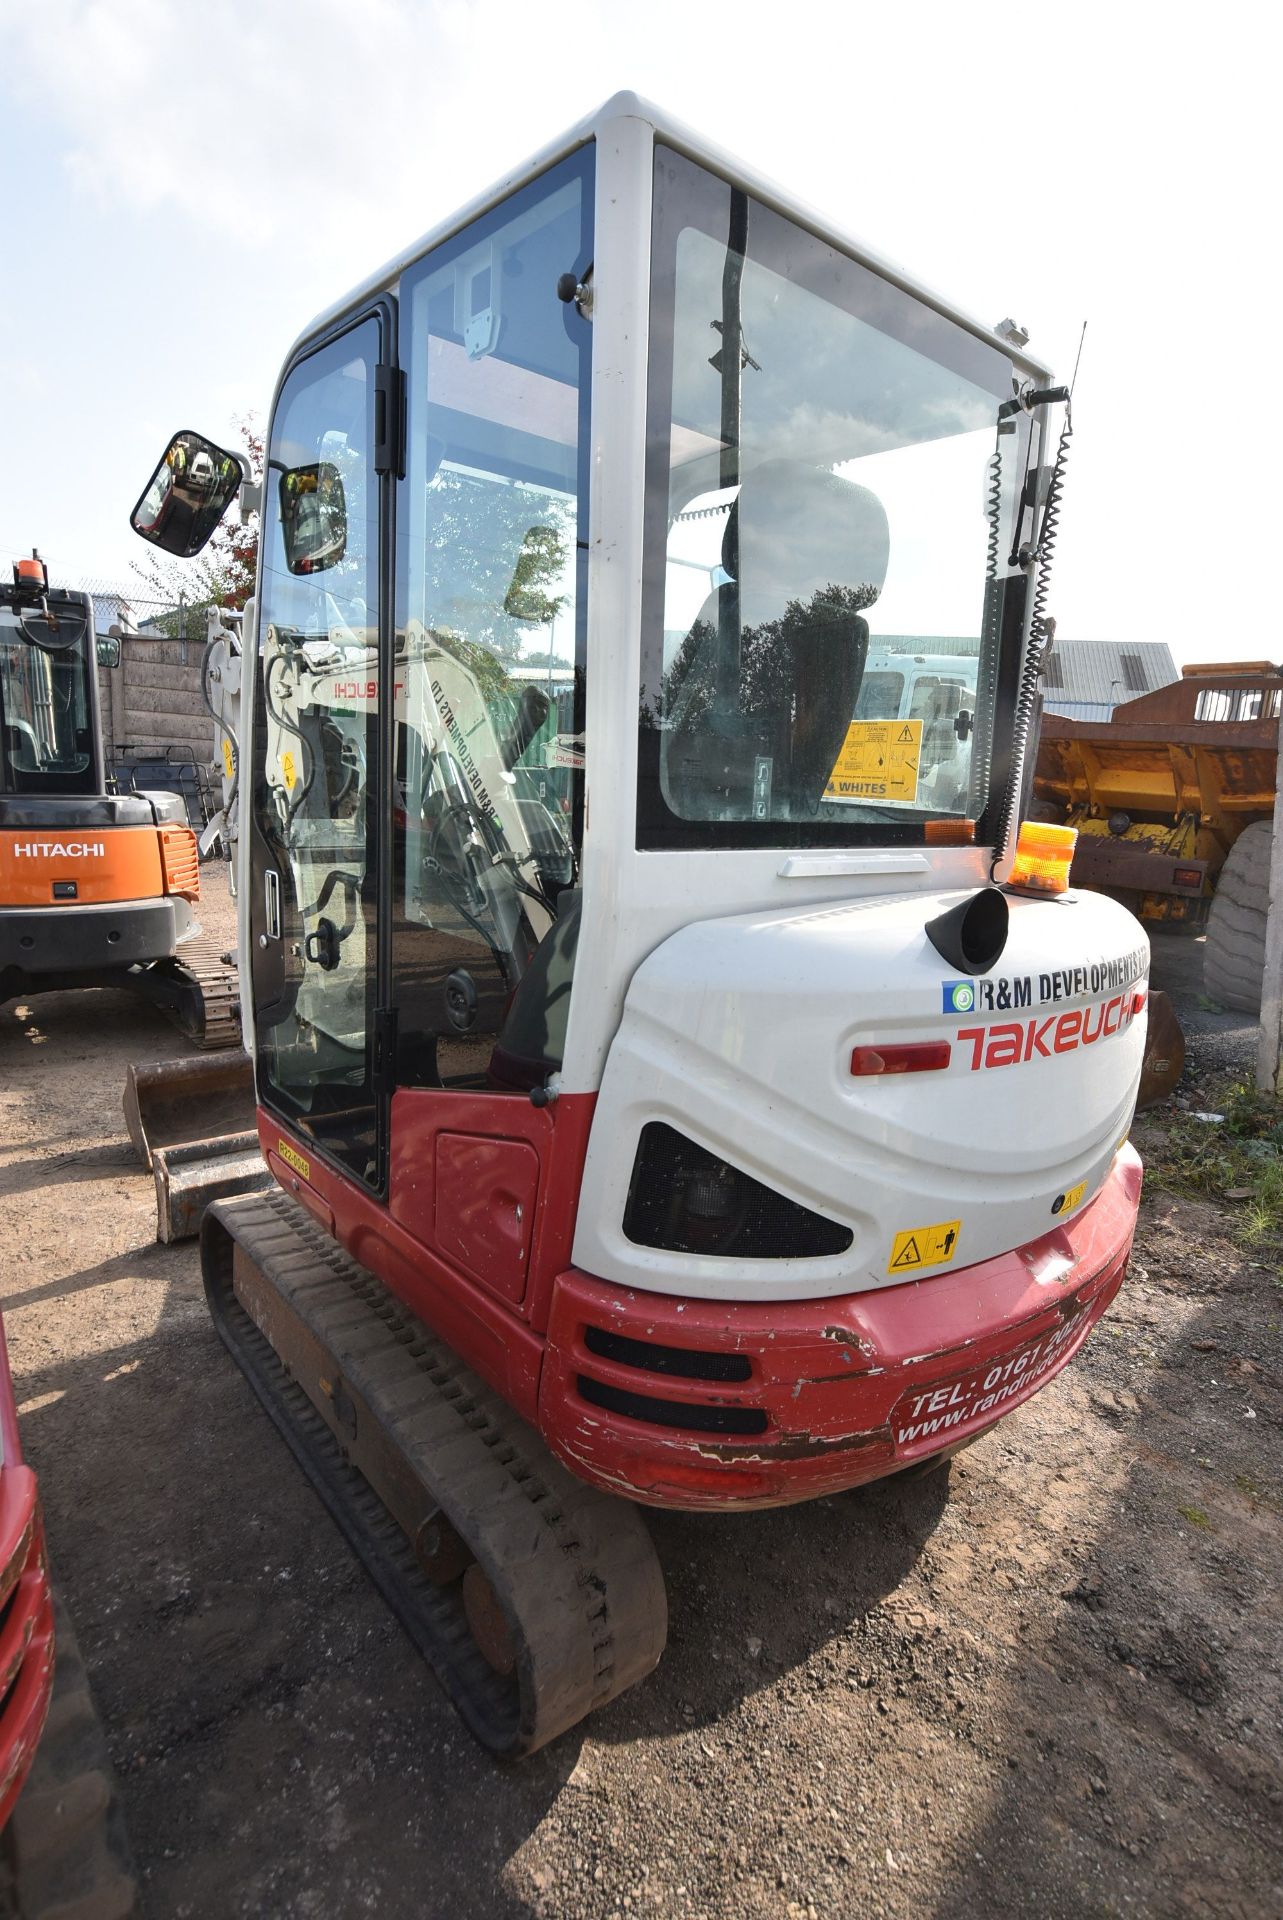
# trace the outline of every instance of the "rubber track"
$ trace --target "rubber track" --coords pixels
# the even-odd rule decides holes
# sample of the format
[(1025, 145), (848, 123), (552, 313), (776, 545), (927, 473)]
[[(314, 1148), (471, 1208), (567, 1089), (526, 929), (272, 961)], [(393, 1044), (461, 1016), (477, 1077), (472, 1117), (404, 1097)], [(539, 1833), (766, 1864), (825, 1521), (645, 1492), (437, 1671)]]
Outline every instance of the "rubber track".
[(229, 967), (222, 958), (227, 943), (205, 935), (196, 935), (180, 944), (174, 966), (190, 976), (200, 987), (204, 1013), (203, 1025), (200, 1033), (183, 1028), (198, 1047), (209, 1052), (242, 1045), (240, 1010), (239, 974), (235, 966)]
[[(218, 1330), (358, 1557), (478, 1740), (502, 1759), (531, 1753), (652, 1671), (663, 1650), (667, 1621), (662, 1574), (638, 1510), (578, 1481), (554, 1460), (536, 1433), (368, 1272), (356, 1264), (281, 1191), (219, 1201), (206, 1215), (201, 1248), (207, 1296)], [(498, 1677), (477, 1650), (464, 1616), (459, 1584), (439, 1588), (423, 1574), (411, 1544), (345, 1452), (341, 1441), (239, 1302), (232, 1289), (233, 1242), (239, 1245), (337, 1362), (345, 1386), (364, 1401), (479, 1562), (501, 1603), (517, 1647), (516, 1674)]]
[(50, 1710), (32, 1768), (3, 1837), (3, 1865), (0, 1869), (0, 1920), (134, 1920), (140, 1911), (134, 1872), (103, 1734), (90, 1696), (87, 1676), (67, 1613), (55, 1591), (55, 1680)]

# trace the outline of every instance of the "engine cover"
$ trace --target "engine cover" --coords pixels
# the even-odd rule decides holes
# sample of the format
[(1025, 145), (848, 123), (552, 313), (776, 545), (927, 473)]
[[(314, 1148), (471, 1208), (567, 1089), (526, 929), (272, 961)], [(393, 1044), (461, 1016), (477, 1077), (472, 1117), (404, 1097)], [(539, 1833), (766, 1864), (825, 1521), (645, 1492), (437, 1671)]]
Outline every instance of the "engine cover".
[[(605, 1279), (672, 1294), (741, 1300), (812, 1298), (902, 1283), (971, 1264), (1037, 1240), (1095, 1196), (1131, 1126), (1144, 1050), (1149, 941), (1127, 910), (1102, 896), (1069, 892), (1052, 900), (1012, 895), (1006, 949), (987, 974), (960, 978), (925, 937), (925, 922), (968, 896), (920, 893), (718, 919), (689, 925), (663, 942), (636, 970), (607, 1061), (593, 1121), (574, 1248), (575, 1266)], [(792, 1201), (850, 1229), (853, 1241), (842, 1254), (764, 1259), (686, 1253), (633, 1244), (623, 1226), (641, 1129), (658, 1120)], [(947, 1063), (924, 1070), (879, 1072), (877, 1049), (947, 1042)]]

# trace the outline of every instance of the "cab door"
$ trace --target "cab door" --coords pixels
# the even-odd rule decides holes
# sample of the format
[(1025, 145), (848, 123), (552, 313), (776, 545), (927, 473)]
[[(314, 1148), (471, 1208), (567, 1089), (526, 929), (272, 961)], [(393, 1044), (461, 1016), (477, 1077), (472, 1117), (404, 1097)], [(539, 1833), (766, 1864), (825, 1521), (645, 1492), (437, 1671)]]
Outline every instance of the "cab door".
[(253, 731), (250, 904), (258, 1099), (348, 1172), (376, 1191), (383, 1185), (386, 1128), (375, 1053), (381, 992), (379, 886), (381, 823), (380, 658), (386, 654), (383, 584), (391, 535), (388, 411), (390, 310), (379, 308), (307, 354), (288, 373), (275, 408), (267, 459)]

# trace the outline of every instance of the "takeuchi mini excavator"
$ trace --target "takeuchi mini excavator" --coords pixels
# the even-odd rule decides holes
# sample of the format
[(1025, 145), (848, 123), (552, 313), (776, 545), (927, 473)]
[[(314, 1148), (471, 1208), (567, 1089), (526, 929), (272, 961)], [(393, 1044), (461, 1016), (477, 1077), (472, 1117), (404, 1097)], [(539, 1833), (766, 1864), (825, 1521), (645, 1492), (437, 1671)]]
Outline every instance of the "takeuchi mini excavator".
[(235, 969), (221, 960), (215, 942), (202, 935), (193, 911), (200, 892), (198, 847), (180, 797), (167, 792), (112, 793), (105, 772), (96, 666), (119, 662), (119, 640), (96, 641), (92, 602), (85, 592), (50, 587), (45, 563), (34, 553), (14, 565), (12, 584), (0, 583), (0, 1001), (68, 987), (128, 987), (165, 1008), (201, 1046), (226, 1047), (239, 1039)]
[[(665, 1644), (665, 1589), (639, 1507), (731, 1510), (802, 1500), (947, 1459), (1046, 1384), (1074, 1356), (1124, 1280), (1141, 1176), (1128, 1139), (1144, 1049), (1148, 946), (1117, 902), (1067, 889), (1072, 832), (1018, 821), (1069, 424), (1067, 401), (1012, 328), (977, 325), (631, 95), (622, 95), (322, 315), (290, 353), (271, 409), (257, 597), (243, 624), (234, 809), (245, 1030), (254, 1051), (259, 1138), (277, 1189), (215, 1204), (202, 1229), (204, 1280), (218, 1328), (343, 1530), (480, 1739), (502, 1756), (530, 1752), (649, 1671)], [(222, 473), (220, 449), (189, 435), (184, 461), (162, 460), (134, 520), (163, 546), (176, 475)], [(921, 707), (860, 702), (866, 666), (949, 658)]]

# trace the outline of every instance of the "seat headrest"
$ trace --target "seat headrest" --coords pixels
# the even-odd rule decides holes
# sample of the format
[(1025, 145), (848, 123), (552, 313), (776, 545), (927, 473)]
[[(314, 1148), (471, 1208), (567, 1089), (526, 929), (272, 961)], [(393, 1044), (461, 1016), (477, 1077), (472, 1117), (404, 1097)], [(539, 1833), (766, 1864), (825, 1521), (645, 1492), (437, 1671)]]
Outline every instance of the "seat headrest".
[(830, 585), (867, 590), (863, 604), (873, 604), (885, 580), (889, 556), (889, 527), (883, 503), (871, 491), (832, 472), (787, 459), (766, 461), (745, 475), (723, 538), (723, 566), (739, 583), (741, 625), (755, 626), (781, 618), (791, 600), (809, 604), (816, 592)]

